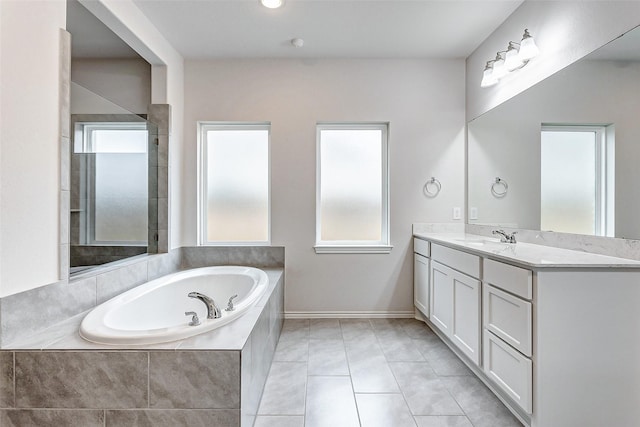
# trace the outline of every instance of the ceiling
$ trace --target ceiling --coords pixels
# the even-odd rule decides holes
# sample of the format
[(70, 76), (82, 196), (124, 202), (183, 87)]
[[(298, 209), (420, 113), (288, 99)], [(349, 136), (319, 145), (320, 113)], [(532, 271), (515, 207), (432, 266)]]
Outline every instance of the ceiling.
[[(283, 7), (274, 10), (263, 7), (258, 0), (132, 0), (174, 47), (187, 59), (232, 58), (465, 58), (521, 4), (524, 0), (286, 0)], [(95, 34), (87, 38), (87, 46), (76, 36), (77, 50), (85, 55), (97, 56), (96, 50), (107, 55), (113, 49), (120, 55), (125, 55), (124, 51), (108, 46), (108, 36)], [(294, 38), (303, 38), (304, 46), (300, 48), (293, 47), (290, 41)], [(83, 26), (86, 29), (96, 28), (95, 23)]]
[(73, 58), (139, 58), (139, 55), (115, 34), (83, 6), (76, 0), (67, 0), (67, 31), (71, 32), (72, 50), (72, 54)]

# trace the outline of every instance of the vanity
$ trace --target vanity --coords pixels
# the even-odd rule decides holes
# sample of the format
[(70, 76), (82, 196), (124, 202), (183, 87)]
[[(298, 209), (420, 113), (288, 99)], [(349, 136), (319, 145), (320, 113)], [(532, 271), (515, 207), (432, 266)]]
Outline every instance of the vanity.
[(428, 325), (511, 410), (524, 423), (533, 427), (578, 426), (637, 426), (640, 420), (640, 261), (526, 243), (508, 244), (488, 237), (462, 233), (414, 233), (414, 290), (415, 306)]

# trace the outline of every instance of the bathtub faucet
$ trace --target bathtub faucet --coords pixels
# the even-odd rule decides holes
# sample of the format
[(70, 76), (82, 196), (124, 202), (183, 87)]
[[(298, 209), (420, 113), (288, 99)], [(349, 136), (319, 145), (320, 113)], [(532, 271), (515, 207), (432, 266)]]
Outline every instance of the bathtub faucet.
[(222, 315), (220, 308), (216, 304), (213, 299), (205, 295), (198, 292), (191, 292), (187, 295), (191, 298), (195, 298), (200, 300), (206, 305), (207, 309), (207, 319), (216, 319), (221, 317)]

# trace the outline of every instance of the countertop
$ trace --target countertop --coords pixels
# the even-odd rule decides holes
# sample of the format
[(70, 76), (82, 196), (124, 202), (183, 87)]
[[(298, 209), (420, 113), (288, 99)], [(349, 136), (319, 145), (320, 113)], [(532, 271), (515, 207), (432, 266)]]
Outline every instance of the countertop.
[(640, 269), (640, 261), (552, 247), (528, 243), (519, 242), (514, 244), (502, 243), (497, 239), (484, 236), (462, 233), (414, 233), (414, 237), (452, 248), (484, 257), (532, 269), (571, 268), (613, 268)]

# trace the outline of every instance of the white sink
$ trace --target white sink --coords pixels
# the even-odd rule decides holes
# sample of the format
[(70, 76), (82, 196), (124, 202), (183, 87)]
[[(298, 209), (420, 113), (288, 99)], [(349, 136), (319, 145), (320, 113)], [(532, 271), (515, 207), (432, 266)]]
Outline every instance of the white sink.
[(509, 244), (502, 243), (498, 240), (489, 239), (485, 238), (465, 238), (463, 239), (452, 239), (455, 241), (469, 245), (482, 247), (485, 246), (493, 246), (494, 248), (499, 247), (501, 248)]

